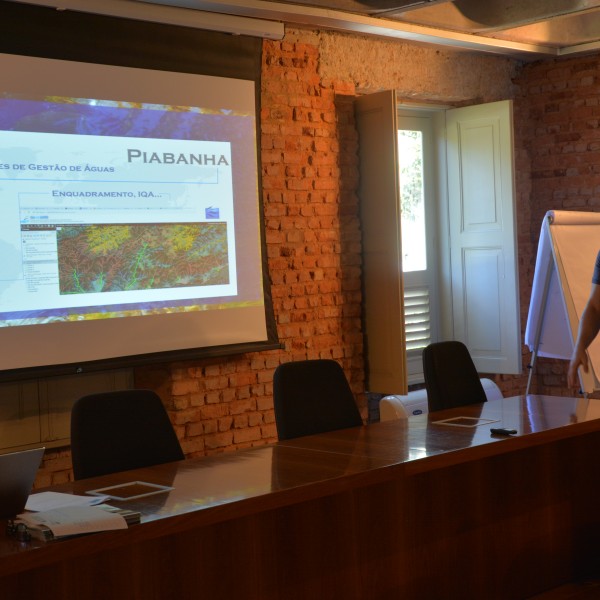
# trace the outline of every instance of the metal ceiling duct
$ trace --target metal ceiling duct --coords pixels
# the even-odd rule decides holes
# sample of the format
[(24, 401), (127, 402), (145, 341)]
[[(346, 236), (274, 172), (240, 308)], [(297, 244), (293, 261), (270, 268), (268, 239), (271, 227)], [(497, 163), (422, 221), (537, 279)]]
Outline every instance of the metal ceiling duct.
[(358, 14), (377, 16), (382, 13), (389, 13), (393, 14), (400, 13), (410, 15), (412, 11), (437, 6), (437, 5), (451, 2), (451, 0), (275, 0), (287, 4), (294, 4), (346, 11)]
[(470, 30), (483, 31), (511, 28), (537, 23), (558, 17), (591, 10), (600, 7), (600, 0), (530, 0), (526, 1), (506, 0), (496, 0), (492, 2), (481, 2), (481, 0), (454, 0), (453, 4), (460, 13), (474, 25)]
[(600, 8), (600, 0), (497, 0), (485, 2), (478, 0), (456, 0), (435, 5), (424, 5), (415, 10), (408, 11), (403, 8), (389, 10), (387, 16), (396, 18), (403, 21), (458, 31), (473, 33), (488, 33), (541, 23), (546, 24), (557, 18), (569, 17), (585, 19)]
[[(452, 0), (357, 0), (357, 4), (366, 7), (366, 14), (376, 14), (382, 11), (397, 11), (408, 12), (414, 10), (450, 2)], [(337, 0), (326, 1), (322, 4), (331, 7)]]
[(286, 24), (296, 24), (317, 28), (349, 31), (478, 51), (494, 52), (527, 60), (550, 56), (573, 55), (600, 51), (600, 0), (16, 0), (23, 1), (71, 3), (78, 1), (84, 3), (153, 4), (261, 19), (268, 19)]

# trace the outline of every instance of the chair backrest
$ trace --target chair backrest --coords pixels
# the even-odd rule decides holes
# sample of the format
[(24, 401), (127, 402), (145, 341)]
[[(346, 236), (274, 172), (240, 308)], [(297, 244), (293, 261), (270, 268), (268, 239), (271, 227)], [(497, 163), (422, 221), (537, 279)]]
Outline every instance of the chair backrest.
[(336, 361), (327, 359), (310, 360), (290, 362), (279, 365), (275, 371), (273, 385), (275, 415), (278, 438), (282, 440), (362, 425), (363, 423), (352, 392), (342, 368)]
[(77, 400), (73, 406), (71, 416), (71, 449), (74, 475), (75, 479), (80, 479), (180, 460), (185, 458), (177, 437), (166, 411), (158, 395), (150, 390), (124, 390), (87, 395)]
[(446, 341), (430, 344), (424, 349), (422, 354), (425, 383), (427, 391), (429, 412), (433, 411), (485, 402), (487, 398), (475, 366), (467, 348), (461, 341)]

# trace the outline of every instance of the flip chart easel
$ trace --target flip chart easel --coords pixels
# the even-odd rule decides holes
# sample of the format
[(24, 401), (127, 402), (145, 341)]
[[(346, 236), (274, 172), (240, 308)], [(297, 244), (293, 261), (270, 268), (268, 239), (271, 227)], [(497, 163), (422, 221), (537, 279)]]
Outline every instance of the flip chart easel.
[[(592, 277), (595, 261), (600, 245), (600, 213), (565, 211), (549, 211), (543, 219), (538, 249), (531, 298), (525, 335), (525, 343), (533, 353), (526, 393), (528, 394), (537, 356), (570, 360), (573, 351), (580, 319), (590, 294)], [(590, 369), (586, 374), (581, 368), (579, 374), (582, 391), (587, 394), (600, 389), (600, 383), (595, 373), (600, 373), (600, 339), (596, 339), (588, 349)]]

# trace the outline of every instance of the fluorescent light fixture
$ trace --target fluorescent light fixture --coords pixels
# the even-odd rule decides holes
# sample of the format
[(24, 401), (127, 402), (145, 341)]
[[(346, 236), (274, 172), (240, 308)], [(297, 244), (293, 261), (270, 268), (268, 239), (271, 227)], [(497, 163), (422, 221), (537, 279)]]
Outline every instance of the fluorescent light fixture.
[(284, 26), (281, 22), (184, 8), (127, 0), (10, 0), (18, 2), (54, 8), (58, 10), (67, 10), (153, 22), (216, 31), (238, 35), (245, 35), (276, 40), (281, 40), (284, 36)]

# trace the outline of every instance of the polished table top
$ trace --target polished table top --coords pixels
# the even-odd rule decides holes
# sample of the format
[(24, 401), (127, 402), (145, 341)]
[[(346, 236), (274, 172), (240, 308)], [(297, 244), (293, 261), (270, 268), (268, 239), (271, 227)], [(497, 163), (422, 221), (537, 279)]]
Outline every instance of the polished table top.
[[(20, 567), (17, 556), (25, 554), (35, 563), (44, 564), (52, 561), (52, 549), (73, 547), (73, 552), (91, 551), (103, 545), (107, 547), (133, 539), (140, 540), (183, 529), (193, 520), (195, 526), (217, 522), (238, 516), (311, 499), (396, 476), (427, 471), (455, 464), (600, 430), (600, 400), (530, 395), (515, 397), (444, 411), (295, 439), (235, 452), (188, 460), (54, 486), (53, 491), (81, 494), (103, 487), (137, 481), (169, 486), (172, 490), (134, 500), (123, 501), (109, 500), (110, 504), (141, 511), (143, 524), (124, 531), (96, 534), (47, 544), (33, 541), (28, 544), (21, 544), (0, 535), (0, 575)], [(458, 417), (478, 419), (476, 427), (463, 427), (439, 422)], [(504, 427), (518, 430), (516, 436), (500, 437), (490, 435), (490, 427)]]
[[(585, 429), (596, 430), (600, 424), (593, 422), (600, 418), (600, 400), (536, 395), (513, 397), (411, 417), (404, 420), (390, 421), (367, 426), (279, 442), (279, 446), (292, 447), (332, 453), (344, 453), (353, 457), (368, 456), (370, 460), (380, 460), (389, 465), (402, 463), (413, 468), (433, 468), (437, 464), (449, 464), (458, 452), (462, 458), (466, 449), (478, 449), (474, 455), (479, 457), (486, 453), (493, 454), (580, 433)], [(517, 430), (516, 434), (510, 437), (491, 435), (491, 428), (503, 428)], [(468, 417), (465, 424), (477, 426), (456, 426), (462, 422), (461, 417)], [(499, 443), (506, 444), (500, 448)]]

